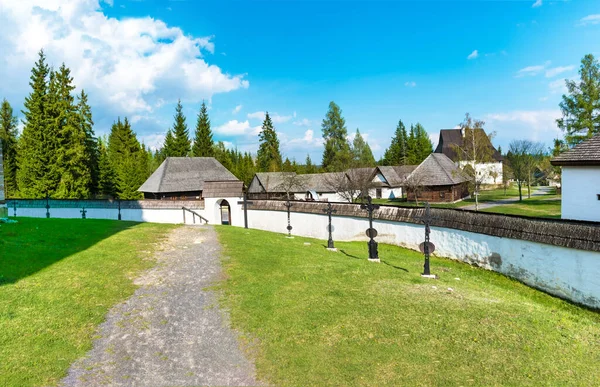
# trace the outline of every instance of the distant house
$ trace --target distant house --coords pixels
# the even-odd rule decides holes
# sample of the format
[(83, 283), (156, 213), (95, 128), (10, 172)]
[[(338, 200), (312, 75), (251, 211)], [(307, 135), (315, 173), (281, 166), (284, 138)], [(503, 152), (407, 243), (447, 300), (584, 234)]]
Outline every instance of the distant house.
[(242, 196), (243, 183), (213, 157), (168, 157), (137, 191), (143, 192), (145, 199), (179, 200), (199, 200), (209, 197), (238, 197)]
[(454, 162), (443, 153), (431, 153), (407, 178), (407, 199), (410, 201), (415, 200), (415, 192), (419, 200), (434, 202), (454, 202), (469, 196), (468, 187), (468, 179), (462, 172)]
[(402, 166), (378, 166), (376, 169), (376, 173), (374, 178), (375, 194), (370, 196), (377, 198), (382, 198), (391, 199), (402, 198), (404, 194), (404, 186), (406, 179), (417, 167), (416, 165), (406, 165)]
[[(458, 165), (463, 166), (468, 162), (466, 161), (461, 161), (456, 151), (456, 147), (463, 147), (464, 133), (463, 129), (442, 129), (440, 132), (438, 144), (434, 152), (440, 154), (444, 154), (450, 159)], [(488, 163), (482, 163), (477, 165), (478, 169), (480, 169), (480, 175), (486, 173), (482, 181), (483, 184), (499, 184), (502, 182), (503, 164), (503, 158), (499, 151), (498, 151), (488, 139), (488, 144), (493, 161)], [(483, 129), (475, 129), (484, 132)], [(487, 135), (482, 137), (487, 139)]]
[(329, 201), (345, 201), (335, 191), (332, 187), (331, 181), (336, 177), (334, 173), (300, 174), (293, 172), (260, 172), (255, 174), (248, 188), (248, 194), (250, 198), (259, 199), (285, 199), (289, 190), (291, 199), (302, 200)]
[(560, 166), (562, 170), (561, 183), (562, 194), (561, 203), (561, 215), (563, 219), (569, 219), (593, 221), (600, 222), (600, 133), (591, 138), (581, 143), (551, 160), (551, 165)]

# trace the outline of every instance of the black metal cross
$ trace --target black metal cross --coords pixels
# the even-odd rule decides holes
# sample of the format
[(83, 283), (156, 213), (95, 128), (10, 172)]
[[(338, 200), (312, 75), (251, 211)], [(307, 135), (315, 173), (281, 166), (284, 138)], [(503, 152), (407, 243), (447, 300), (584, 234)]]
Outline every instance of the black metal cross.
[(82, 207), (82, 211), (81, 209), (80, 211), (82, 215), (82, 219), (86, 219), (86, 215), (87, 211), (86, 212), (85, 207)]
[[(242, 204), (243, 205), (244, 217), (244, 223), (246, 230), (248, 227), (248, 214), (247, 212), (248, 204), (253, 204), (253, 202), (247, 200), (247, 192), (244, 192), (243, 197), (243, 201), (238, 201), (238, 204)], [(289, 222), (289, 212), (288, 214), (288, 224)]]
[(49, 195), (47, 190), (46, 193), (46, 205), (45, 207), (47, 211), (46, 212), (46, 218), (50, 218), (50, 214), (49, 209), (50, 209), (49, 202)]
[(374, 239), (377, 235), (377, 231), (373, 227), (373, 220), (372, 216), (374, 210), (380, 209), (380, 206), (372, 203), (372, 199), (371, 196), (367, 196), (367, 204), (361, 204), (361, 209), (366, 209), (369, 214), (369, 228), (366, 233), (370, 239), (368, 243), (369, 257), (370, 260), (379, 260), (378, 253), (377, 243)]
[(17, 202), (15, 199), (13, 202), (14, 217), (18, 216), (17, 215)]
[(287, 207), (287, 218), (288, 224), (287, 228), (288, 232), (288, 237), (291, 237), (291, 231), (293, 228), (290, 223), (290, 209), (293, 205), (293, 202), (292, 204), (288, 198), (286, 201), (286, 203), (284, 203), (284, 206)]
[(430, 204), (426, 201), (425, 206), (424, 214), (421, 216), (415, 216), (414, 219), (421, 222), (425, 225), (425, 240), (423, 244), (422, 250), (425, 258), (423, 275), (427, 276), (431, 275), (430, 270), (430, 253), (434, 251), (435, 247), (430, 241), (430, 225), (432, 221), (439, 218), (432, 216)]
[(332, 236), (332, 230), (333, 232), (332, 225), (332, 214), (337, 212), (337, 210), (332, 207), (331, 203), (328, 203), (327, 208), (322, 210), (324, 212), (328, 215), (328, 233), (329, 231), (328, 248), (330, 249), (334, 249), (334, 242)]
[(118, 204), (118, 220), (122, 220), (121, 211), (121, 200), (119, 200), (121, 199), (117, 200)]

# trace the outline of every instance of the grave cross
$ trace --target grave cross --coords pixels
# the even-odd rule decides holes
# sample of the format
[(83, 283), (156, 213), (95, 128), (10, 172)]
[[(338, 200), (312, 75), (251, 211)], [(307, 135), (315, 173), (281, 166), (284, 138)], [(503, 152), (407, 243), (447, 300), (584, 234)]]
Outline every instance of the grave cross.
[(17, 202), (15, 199), (13, 202), (14, 217), (18, 216), (17, 215)]
[(82, 211), (81, 209), (80, 211), (82, 215), (82, 219), (86, 219), (86, 215), (87, 211), (86, 212), (85, 207), (82, 207)]
[(121, 199), (117, 200), (118, 204), (118, 220), (122, 220), (121, 209), (121, 200), (119, 200)]
[(425, 202), (425, 208), (423, 216), (415, 216), (414, 219), (424, 224), (425, 226), (425, 240), (420, 246), (421, 250), (424, 254), (425, 259), (423, 276), (431, 276), (430, 269), (430, 255), (435, 249), (435, 245), (430, 242), (430, 225), (432, 221), (439, 218), (432, 216), (431, 212), (431, 208), (428, 202)]
[(372, 216), (374, 210), (380, 209), (380, 206), (372, 203), (372, 199), (371, 196), (367, 196), (367, 204), (361, 204), (361, 209), (366, 209), (369, 214), (369, 229), (365, 232), (370, 239), (368, 243), (369, 256), (369, 260), (379, 261), (377, 243), (374, 239), (377, 235), (377, 230), (373, 228), (373, 220)]
[[(253, 204), (253, 202), (247, 200), (247, 192), (244, 192), (243, 195), (243, 201), (238, 201), (238, 204), (242, 204), (243, 205), (244, 217), (244, 223), (246, 230), (248, 227), (248, 214), (247, 212), (248, 204)], [(289, 215), (288, 213), (288, 217), (289, 219)]]
[(334, 242), (332, 238), (332, 230), (333, 232), (332, 223), (332, 214), (337, 212), (337, 210), (332, 208), (332, 207), (331, 203), (328, 203), (327, 208), (322, 210), (324, 212), (328, 215), (328, 222), (329, 220), (328, 229), (329, 234), (328, 245), (328, 249), (334, 249)]
[(288, 237), (292, 238), (291, 237), (291, 231), (293, 228), (290, 223), (290, 209), (293, 205), (294, 204), (290, 202), (289, 197), (284, 204), (285, 207), (287, 207), (287, 218), (288, 224), (287, 228), (288, 232)]

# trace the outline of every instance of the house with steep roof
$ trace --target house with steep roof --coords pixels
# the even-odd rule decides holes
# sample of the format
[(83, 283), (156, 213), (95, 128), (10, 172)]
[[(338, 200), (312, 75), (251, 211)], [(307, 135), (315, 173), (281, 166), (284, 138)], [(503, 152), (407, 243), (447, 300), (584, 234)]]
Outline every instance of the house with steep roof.
[(332, 183), (337, 177), (337, 173), (296, 174), (295, 172), (260, 172), (255, 174), (248, 188), (249, 197), (255, 199), (282, 199), (286, 198), (289, 191), (291, 199), (300, 200), (331, 201), (345, 201), (335, 191), (332, 187)]
[(407, 176), (407, 199), (410, 201), (416, 199), (431, 202), (455, 202), (469, 196), (468, 185), (468, 179), (454, 162), (443, 153), (432, 153), (417, 167)]
[(243, 183), (218, 161), (212, 157), (168, 157), (137, 191), (143, 192), (145, 199), (178, 200), (199, 200), (216, 195), (223, 197), (242, 197)]
[(561, 198), (561, 218), (566, 219), (583, 220), (600, 222), (600, 133), (594, 136), (551, 160), (551, 165), (560, 166), (562, 171), (561, 182), (562, 195)]
[[(464, 143), (464, 129), (444, 129), (440, 130), (439, 141), (434, 153), (443, 154), (461, 167), (469, 162), (460, 159), (456, 151), (458, 147), (462, 147)], [(483, 176), (480, 181), (484, 184), (498, 184), (502, 183), (503, 165), (503, 158), (499, 151), (495, 148), (482, 128), (474, 130), (484, 132), (485, 136), (480, 137), (485, 138), (490, 151), (492, 160), (487, 163), (481, 163), (477, 164), (478, 173)]]

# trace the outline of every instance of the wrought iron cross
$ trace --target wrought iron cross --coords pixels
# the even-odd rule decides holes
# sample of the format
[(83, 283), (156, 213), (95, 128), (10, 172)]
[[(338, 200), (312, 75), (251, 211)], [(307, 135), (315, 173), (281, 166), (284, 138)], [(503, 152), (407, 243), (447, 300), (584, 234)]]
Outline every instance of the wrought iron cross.
[(328, 227), (329, 236), (328, 243), (328, 248), (330, 249), (334, 249), (334, 242), (332, 236), (332, 214), (337, 212), (337, 210), (332, 207), (331, 203), (328, 203), (327, 208), (322, 210), (324, 212), (328, 215), (328, 222), (329, 220)]
[(86, 212), (85, 207), (82, 207), (82, 211), (81, 209), (80, 211), (82, 215), (82, 219), (86, 219), (86, 215), (87, 211)]
[(423, 251), (425, 260), (424, 263), (424, 270), (423, 275), (431, 276), (430, 269), (430, 253), (436, 248), (430, 241), (430, 225), (432, 221), (439, 218), (432, 216), (430, 204), (426, 201), (425, 206), (424, 214), (420, 216), (415, 216), (414, 219), (424, 224), (425, 226), (425, 240), (423, 244)]
[(121, 209), (121, 200), (119, 199), (117, 200), (118, 204), (118, 220), (122, 220)]
[(13, 202), (14, 217), (18, 216), (17, 215), (17, 202), (15, 199)]
[(290, 223), (290, 209), (293, 205), (294, 204), (290, 202), (289, 197), (284, 204), (285, 207), (287, 207), (287, 218), (288, 224), (287, 228), (288, 232), (288, 237), (291, 237), (291, 231), (293, 228)]
[[(246, 230), (248, 227), (248, 215), (247, 210), (248, 204), (253, 204), (253, 202), (247, 200), (247, 193), (248, 192), (244, 191), (243, 196), (243, 201), (238, 201), (238, 204), (242, 204), (243, 205), (244, 217), (244, 223)], [(289, 212), (288, 214), (288, 224), (289, 222)]]
[(49, 202), (49, 195), (47, 190), (46, 193), (46, 205), (45, 207), (47, 211), (46, 212), (46, 218), (50, 218), (50, 214), (49, 209), (50, 209)]
[(380, 209), (380, 206), (372, 203), (372, 199), (371, 196), (367, 196), (367, 204), (361, 204), (361, 209), (366, 209), (369, 214), (369, 228), (367, 231), (367, 235), (370, 239), (368, 243), (369, 255), (369, 260), (379, 260), (378, 254), (377, 243), (374, 239), (377, 235), (377, 231), (373, 227), (373, 220), (372, 216), (374, 210)]

